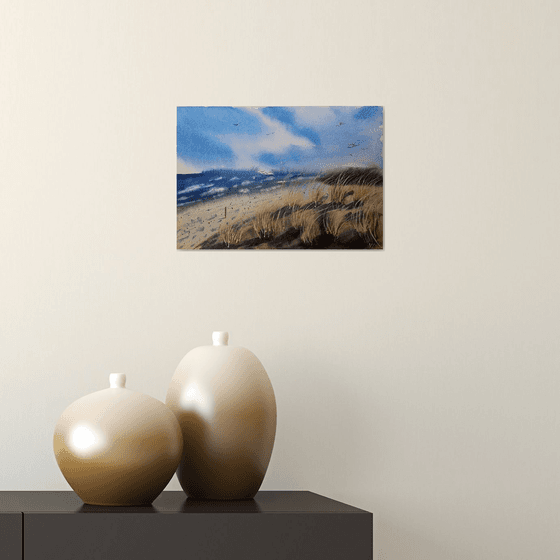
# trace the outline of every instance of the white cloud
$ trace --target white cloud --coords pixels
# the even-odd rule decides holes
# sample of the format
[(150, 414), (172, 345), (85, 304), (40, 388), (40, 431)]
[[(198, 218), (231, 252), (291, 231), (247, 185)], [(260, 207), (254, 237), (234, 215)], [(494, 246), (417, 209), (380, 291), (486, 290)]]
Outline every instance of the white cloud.
[(186, 174), (199, 173), (200, 171), (197, 167), (187, 162), (181, 158), (177, 157), (177, 174)]
[(293, 107), (292, 110), (299, 124), (306, 126), (311, 126), (315, 127), (325, 125), (330, 125), (333, 121), (337, 119), (337, 116), (333, 110), (329, 107)]
[(319, 129), (323, 127), (330, 128), (334, 124), (343, 121), (351, 117), (358, 107), (351, 106), (321, 107), (307, 107), (290, 107), (291, 111), (293, 112), (297, 122), (302, 126), (307, 126)]
[(223, 142), (231, 148), (235, 155), (237, 168), (263, 167), (257, 162), (258, 155), (266, 152), (277, 154), (285, 153), (292, 147), (298, 147), (306, 149), (313, 148), (314, 144), (305, 137), (297, 136), (292, 133), (281, 123), (265, 115), (257, 108), (245, 108), (244, 110), (259, 120), (263, 131), (259, 134), (234, 134), (222, 135), (217, 138)]

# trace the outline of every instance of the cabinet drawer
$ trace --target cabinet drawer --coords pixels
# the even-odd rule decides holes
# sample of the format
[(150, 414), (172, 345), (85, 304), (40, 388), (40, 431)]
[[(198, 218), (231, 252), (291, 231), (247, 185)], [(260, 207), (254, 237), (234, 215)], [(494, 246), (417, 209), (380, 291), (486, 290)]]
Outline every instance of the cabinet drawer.
[(164, 513), (24, 513), (24, 560), (163, 560), (167, 558), (180, 560), (372, 560), (372, 515), (366, 512), (353, 514), (325, 513), (191, 513), (187, 515)]
[(23, 525), (21, 512), (0, 512), (0, 558), (3, 560), (22, 560), (22, 531)]

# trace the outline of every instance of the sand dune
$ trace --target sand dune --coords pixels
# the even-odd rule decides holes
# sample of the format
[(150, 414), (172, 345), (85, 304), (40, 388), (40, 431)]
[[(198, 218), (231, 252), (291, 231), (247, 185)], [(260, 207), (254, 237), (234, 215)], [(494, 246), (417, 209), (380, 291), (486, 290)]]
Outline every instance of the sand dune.
[(177, 249), (383, 249), (383, 201), (382, 170), (376, 166), (367, 168), (337, 170), (311, 181), (292, 181), (287, 184), (250, 193), (232, 195), (199, 202), (178, 208), (177, 223)]
[[(280, 200), (293, 190), (293, 185), (255, 194), (233, 195), (196, 203), (182, 207), (178, 207), (177, 214), (177, 249), (194, 249), (200, 244), (211, 236), (215, 234), (222, 225), (247, 220), (254, 216), (255, 209), (263, 204)], [(307, 188), (301, 190), (306, 193)]]

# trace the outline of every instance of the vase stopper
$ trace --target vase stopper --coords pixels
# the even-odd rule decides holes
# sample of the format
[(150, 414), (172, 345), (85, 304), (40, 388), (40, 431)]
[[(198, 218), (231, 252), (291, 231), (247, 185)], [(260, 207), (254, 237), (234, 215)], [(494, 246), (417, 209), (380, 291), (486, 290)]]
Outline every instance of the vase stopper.
[(228, 344), (229, 336), (228, 332), (222, 331), (214, 331), (212, 334), (213, 345), (216, 346), (227, 346)]
[(126, 380), (126, 374), (122, 373), (111, 373), (109, 377), (110, 387), (111, 388), (125, 388)]

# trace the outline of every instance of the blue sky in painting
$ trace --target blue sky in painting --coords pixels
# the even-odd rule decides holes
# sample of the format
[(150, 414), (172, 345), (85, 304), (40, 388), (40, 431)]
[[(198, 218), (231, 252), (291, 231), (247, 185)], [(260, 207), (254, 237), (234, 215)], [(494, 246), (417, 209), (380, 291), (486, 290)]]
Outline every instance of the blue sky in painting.
[(195, 173), (210, 169), (227, 168), (231, 169), (292, 170), (302, 170), (316, 171), (344, 166), (363, 166), (374, 163), (382, 166), (383, 114), (382, 107), (360, 107), (177, 107), (177, 173)]

